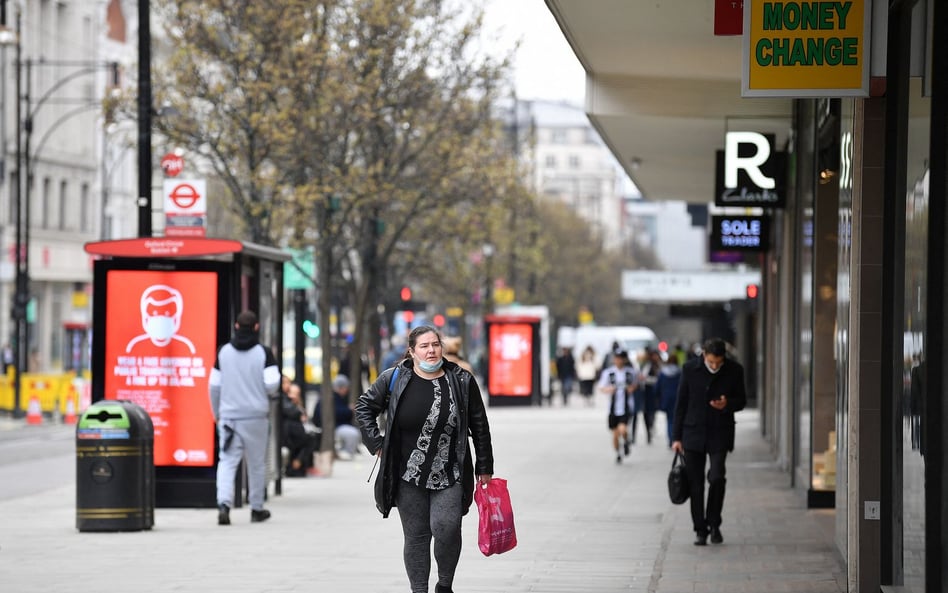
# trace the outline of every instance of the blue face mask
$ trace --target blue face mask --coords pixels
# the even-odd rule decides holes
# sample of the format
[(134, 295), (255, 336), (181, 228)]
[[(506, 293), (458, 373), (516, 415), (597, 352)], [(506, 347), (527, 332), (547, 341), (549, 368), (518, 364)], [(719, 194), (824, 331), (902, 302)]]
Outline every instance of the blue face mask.
[(434, 363), (429, 363), (426, 361), (418, 361), (419, 368), (423, 371), (428, 373), (432, 373), (438, 371), (443, 365), (444, 360), (443, 358)]

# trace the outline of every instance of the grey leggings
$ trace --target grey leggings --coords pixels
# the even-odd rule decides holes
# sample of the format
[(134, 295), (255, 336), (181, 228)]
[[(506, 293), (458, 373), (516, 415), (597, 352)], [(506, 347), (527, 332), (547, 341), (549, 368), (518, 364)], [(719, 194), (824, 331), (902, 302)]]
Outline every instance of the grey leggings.
[(462, 487), (460, 482), (444, 490), (429, 490), (400, 480), (396, 497), (396, 505), (404, 533), (404, 561), (412, 593), (427, 593), (431, 564), (431, 540), (434, 539), (434, 555), (438, 569), (438, 583), (444, 588), (451, 588), (461, 549)]

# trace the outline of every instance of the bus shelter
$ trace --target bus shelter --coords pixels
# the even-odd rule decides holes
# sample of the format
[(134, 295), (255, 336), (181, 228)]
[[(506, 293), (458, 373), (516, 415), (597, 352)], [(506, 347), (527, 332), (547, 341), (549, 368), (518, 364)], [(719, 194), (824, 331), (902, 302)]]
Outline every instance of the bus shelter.
[(541, 318), (527, 315), (486, 315), (485, 320), (487, 341), (488, 345), (486, 375), (490, 405), (541, 405), (542, 389), (541, 354), (544, 350), (541, 339)]
[[(231, 339), (235, 316), (242, 310), (255, 310), (260, 320), (260, 343), (272, 348), (277, 361), (282, 361), (283, 264), (291, 255), (278, 249), (235, 240), (169, 237), (115, 240), (87, 243), (84, 250), (94, 257), (91, 371), (91, 400), (130, 400), (148, 411), (154, 425), (155, 503), (158, 507), (215, 507), (218, 439), (209, 401), (208, 381), (218, 347)], [(276, 479), (279, 493), (278, 430), (273, 431), (268, 475)]]

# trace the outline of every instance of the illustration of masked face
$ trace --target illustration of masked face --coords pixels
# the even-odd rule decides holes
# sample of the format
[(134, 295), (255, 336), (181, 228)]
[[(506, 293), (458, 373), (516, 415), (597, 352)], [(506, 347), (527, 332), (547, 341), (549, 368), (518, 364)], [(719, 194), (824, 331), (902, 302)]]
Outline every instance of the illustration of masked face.
[(180, 327), (183, 304), (183, 298), (179, 291), (170, 287), (162, 285), (157, 285), (151, 287), (143, 293), (141, 301), (141, 308), (143, 328), (153, 343), (158, 346), (167, 346)]
[(175, 318), (162, 316), (153, 316), (147, 318), (145, 322), (145, 330), (155, 344), (167, 343), (176, 332), (176, 327)]

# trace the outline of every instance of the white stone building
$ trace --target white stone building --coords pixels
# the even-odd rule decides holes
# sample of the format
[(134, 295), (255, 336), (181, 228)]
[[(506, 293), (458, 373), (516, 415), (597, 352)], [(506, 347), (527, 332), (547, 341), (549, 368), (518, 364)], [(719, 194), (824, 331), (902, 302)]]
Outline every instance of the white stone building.
[[(107, 131), (102, 111), (102, 99), (116, 81), (124, 85), (126, 69), (133, 68), (136, 56), (135, 31), (129, 31), (122, 15), (134, 10), (135, 3), (116, 0), (0, 0), (4, 4), (6, 43), (0, 46), (0, 154), (3, 164), (0, 185), (0, 341), (11, 344), (15, 333), (11, 315), (15, 292), (18, 204), (24, 205), (20, 211), (20, 253), (27, 253), (30, 303), (27, 308), (29, 362), (31, 371), (55, 371), (88, 367), (91, 302), (92, 262), (83, 249), (84, 243), (115, 235), (115, 225), (107, 225), (103, 201), (106, 185), (134, 188), (134, 149), (129, 173), (127, 161), (116, 160), (114, 146), (118, 136)], [(29, 177), (18, 170), (30, 170), (33, 184), (17, 183)], [(20, 94), (20, 118), (17, 114), (17, 90)]]
[(517, 102), (515, 123), (511, 131), (519, 140), (520, 153), (527, 166), (531, 187), (541, 195), (559, 201), (585, 219), (602, 235), (604, 247), (617, 249), (631, 241), (656, 253), (663, 267), (674, 270), (699, 269), (706, 259), (706, 230), (703, 225), (695, 226), (684, 202), (646, 202), (618, 163), (580, 107), (561, 102), (533, 100)]

